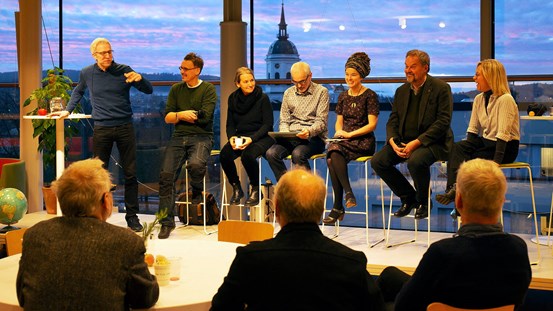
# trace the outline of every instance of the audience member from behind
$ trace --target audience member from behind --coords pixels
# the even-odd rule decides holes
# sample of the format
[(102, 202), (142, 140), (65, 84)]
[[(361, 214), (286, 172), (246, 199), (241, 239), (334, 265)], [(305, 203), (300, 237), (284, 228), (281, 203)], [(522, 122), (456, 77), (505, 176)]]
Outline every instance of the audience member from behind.
[(334, 205), (328, 216), (322, 220), (325, 224), (330, 224), (343, 219), (345, 213), (343, 203), (345, 191), (345, 204), (348, 209), (357, 205), (348, 176), (347, 163), (360, 157), (373, 155), (375, 150), (375, 140), (374, 131), (377, 125), (379, 110), (378, 95), (373, 91), (363, 86), (361, 82), (370, 72), (370, 59), (365, 52), (356, 52), (349, 57), (345, 65), (345, 79), (350, 90), (340, 93), (336, 109), (335, 138), (346, 140), (334, 141), (329, 144), (327, 154), (327, 163), (331, 178), (334, 195)]
[[(305, 170), (297, 169), (284, 174), (276, 186), (275, 200), (276, 216), (281, 228), (275, 238), (259, 242), (252, 242), (245, 246), (237, 248), (237, 254), (223, 283), (213, 298), (211, 310), (295, 310), (383, 310), (383, 301), (379, 290), (366, 268), (367, 260), (363, 253), (349, 248), (324, 236), (318, 226), (324, 209), (325, 185), (321, 178)], [(274, 300), (273, 293), (283, 293), (284, 289), (285, 295)]]
[(113, 204), (110, 175), (103, 167), (103, 162), (97, 158), (72, 163), (52, 185), (59, 202), (63, 216), (38, 223), (27, 230), (23, 239), (23, 248), (17, 278), (17, 294), (20, 306), (27, 310), (125, 310), (152, 307), (158, 299), (159, 289), (155, 276), (151, 275), (144, 260), (145, 247), (142, 239), (130, 230), (107, 223), (106, 219), (111, 215)]
[[(462, 164), (458, 170), (455, 202), (462, 221), (462, 226), (454, 237), (433, 243), (423, 257), (411, 278), (406, 274), (394, 267), (388, 267), (382, 273), (379, 279), (379, 284), (387, 300), (394, 298), (393, 288), (402, 288), (396, 299), (395, 310), (423, 311), (431, 302), (441, 302), (460, 308), (477, 309), (490, 308), (513, 304), (518, 307), (522, 305), (531, 280), (531, 270), (526, 243), (517, 236), (505, 233), (499, 219), (505, 199), (507, 185), (505, 176), (493, 161), (482, 159), (474, 159)], [(402, 287), (401, 282), (408, 280)]]
[(244, 205), (249, 206), (257, 205), (259, 201), (259, 170), (257, 158), (264, 155), (275, 141), (267, 133), (273, 129), (273, 110), (269, 98), (256, 83), (253, 71), (245, 66), (237, 69), (234, 81), (238, 89), (229, 95), (226, 130), (228, 141), (221, 150), (220, 159), (221, 165), (227, 177), (233, 188), (233, 192), (230, 202), (232, 204), (239, 204), (244, 195), (234, 161), (237, 157), (241, 157), (241, 161), (249, 179), (251, 190)]
[(328, 90), (322, 85), (312, 82), (312, 73), (309, 65), (304, 62), (295, 62), (290, 70), (292, 86), (284, 92), (280, 113), (279, 126), (279, 132), (298, 132), (293, 139), (276, 138), (276, 142), (266, 153), (266, 158), (278, 182), (287, 169), (283, 159), (290, 155), (293, 165), (310, 170), (309, 160), (311, 156), (324, 152), (326, 135), (328, 131), (327, 127), (329, 106), (329, 99)]
[[(520, 132), (518, 108), (516, 103), (510, 92), (506, 72), (503, 65), (495, 59), (489, 59), (478, 62), (476, 72), (473, 78), (476, 83), (477, 90), (482, 92), (475, 97), (467, 132), (467, 139), (455, 143), (449, 153), (449, 159), (447, 163), (447, 183), (445, 193), (436, 195), (436, 200), (440, 203), (445, 205), (449, 204), (455, 200), (455, 182), (458, 169), (462, 162), (470, 159), (481, 158), (493, 160), (496, 164), (511, 163), (516, 160), (519, 148)], [(455, 218), (456, 213), (452, 213)]]

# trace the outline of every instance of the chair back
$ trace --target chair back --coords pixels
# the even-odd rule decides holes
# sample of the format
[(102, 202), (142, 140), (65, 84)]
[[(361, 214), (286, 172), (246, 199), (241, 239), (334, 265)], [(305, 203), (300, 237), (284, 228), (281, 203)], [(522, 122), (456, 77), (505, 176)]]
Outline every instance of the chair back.
[(9, 256), (21, 253), (22, 251), (22, 244), (23, 236), (27, 228), (21, 228), (23, 229), (19, 229), (6, 232), (5, 237), (6, 241), (6, 245), (7, 255)]
[(431, 303), (427, 308), (427, 311), (514, 311), (514, 305), (508, 305), (499, 307), (482, 309), (475, 309), (457, 308), (443, 303), (437, 302), (433, 302), (435, 303)]
[(26, 174), (25, 167), (25, 162), (19, 159), (5, 158), (0, 158), (0, 189), (7, 188), (15, 188), (20, 190), (27, 196)]
[(221, 221), (218, 225), (218, 241), (230, 242), (246, 244), (252, 241), (260, 241), (273, 238), (274, 228), (271, 223), (246, 221), (227, 220), (229, 221)]

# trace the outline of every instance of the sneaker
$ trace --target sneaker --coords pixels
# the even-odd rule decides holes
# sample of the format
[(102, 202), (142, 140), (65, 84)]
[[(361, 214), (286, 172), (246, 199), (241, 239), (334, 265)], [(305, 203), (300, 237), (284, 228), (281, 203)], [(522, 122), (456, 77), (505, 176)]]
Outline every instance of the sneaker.
[(140, 232), (143, 230), (143, 226), (141, 225), (138, 217), (134, 216), (127, 219), (127, 224), (130, 229), (135, 232)]
[(442, 194), (437, 194), (435, 197), (436, 201), (440, 203), (440, 204), (447, 205), (455, 201), (456, 191), (456, 186), (455, 184), (451, 186)]

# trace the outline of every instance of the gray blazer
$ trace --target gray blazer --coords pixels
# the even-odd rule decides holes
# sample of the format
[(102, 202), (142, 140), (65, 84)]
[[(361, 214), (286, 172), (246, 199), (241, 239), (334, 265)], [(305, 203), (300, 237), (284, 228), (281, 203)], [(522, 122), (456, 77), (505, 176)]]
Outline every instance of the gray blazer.
[(27, 310), (127, 310), (131, 308), (148, 308), (156, 303), (159, 295), (159, 288), (155, 276), (151, 275), (144, 260), (145, 247), (142, 239), (136, 234), (125, 228), (115, 226), (95, 218), (83, 217), (68, 217), (64, 216), (41, 222), (28, 229), (23, 237), (23, 249), (17, 277), (17, 292), (19, 304)]

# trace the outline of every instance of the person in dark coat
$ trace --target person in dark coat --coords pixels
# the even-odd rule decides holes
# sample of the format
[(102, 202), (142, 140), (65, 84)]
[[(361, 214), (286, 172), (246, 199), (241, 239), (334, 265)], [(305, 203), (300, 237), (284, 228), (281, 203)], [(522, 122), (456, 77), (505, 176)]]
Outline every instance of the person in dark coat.
[(383, 299), (373, 279), (366, 269), (367, 260), (364, 253), (353, 250), (324, 236), (318, 226), (324, 209), (325, 185), (321, 178), (303, 169), (296, 169), (284, 174), (277, 184), (275, 196), (276, 217), (282, 229), (278, 233), (275, 238), (254, 242), (242, 247), (238, 247), (236, 256), (225, 279), (213, 299), (211, 310), (280, 310), (383, 310)]
[(106, 222), (113, 209), (113, 200), (109, 172), (103, 168), (103, 162), (98, 159), (90, 159), (72, 163), (53, 184), (53, 190), (57, 196), (63, 216), (41, 222), (29, 228), (24, 234), (22, 251), (16, 283), (17, 295), (20, 306), (27, 310), (123, 310), (149, 308), (157, 302), (159, 294), (159, 287), (155, 276), (151, 275), (144, 260), (145, 246), (142, 238), (128, 229), (113, 225)]
[[(426, 52), (419, 50), (411, 50), (406, 53), (405, 64), (406, 82), (396, 90), (391, 112), (386, 127), (386, 145), (374, 155), (371, 161), (372, 168), (401, 200), (401, 206), (393, 215), (397, 217), (403, 217), (407, 215), (415, 208), (415, 218), (420, 219), (428, 217), (428, 188), (430, 181), (430, 166), (439, 160), (446, 161), (453, 141), (453, 133), (450, 127), (453, 107), (453, 99), (450, 86), (445, 82), (428, 75), (430, 68), (430, 58)], [(405, 161), (410, 174), (413, 180), (414, 188), (395, 165)]]
[(492, 308), (512, 304), (519, 308), (524, 301), (532, 276), (526, 243), (518, 236), (505, 233), (499, 219), (505, 199), (507, 185), (505, 176), (493, 161), (479, 158), (463, 163), (458, 171), (455, 202), (461, 217), (462, 226), (454, 237), (441, 240), (432, 244), (421, 260), (412, 277), (394, 267), (386, 267), (377, 280), (386, 300), (395, 300), (395, 310), (424, 311), (430, 303), (441, 302), (458, 308), (477, 309)]

